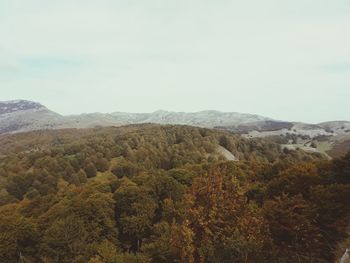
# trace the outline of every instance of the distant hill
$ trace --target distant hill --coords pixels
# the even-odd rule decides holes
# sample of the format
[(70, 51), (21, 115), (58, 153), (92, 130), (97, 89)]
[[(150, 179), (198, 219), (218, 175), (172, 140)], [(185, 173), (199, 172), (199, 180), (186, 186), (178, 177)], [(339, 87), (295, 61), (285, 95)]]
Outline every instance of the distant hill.
[(117, 112), (105, 114), (106, 113), (91, 113), (76, 115), (63, 116), (50, 110), (46, 107), (39, 103), (25, 100), (10, 101), (0, 102), (0, 134), (25, 132), (39, 130), (45, 130), (71, 128), (88, 128), (114, 126), (121, 126), (131, 124), (153, 123), (159, 124), (187, 125), (208, 128), (213, 128), (233, 132), (247, 138), (265, 137), (270, 138), (279, 143), (284, 147), (291, 150), (298, 148), (311, 152), (319, 152), (331, 156), (340, 156), (350, 150), (350, 122), (346, 121), (333, 121), (316, 124), (312, 124), (275, 120), (268, 117), (252, 114), (232, 112), (223, 112), (211, 110), (190, 113), (182, 112), (173, 112), (161, 110), (150, 113), (135, 113)]
[(53, 129), (59, 126), (60, 123), (64, 123), (65, 119), (64, 117), (48, 109), (44, 106), (39, 103), (29, 101), (21, 100), (12, 101), (0, 102), (0, 133), (12, 133), (30, 131), (34, 130)]
[(156, 123), (157, 124), (172, 124), (187, 125), (210, 128), (217, 126), (235, 126), (258, 122), (273, 121), (272, 119), (257, 115), (232, 112), (231, 113), (215, 111), (204, 111), (192, 113), (178, 112), (172, 112), (160, 110), (152, 113), (132, 113), (116, 112), (108, 114), (98, 113), (93, 113), (77, 115), (63, 116), (48, 109), (39, 103), (23, 100), (0, 102), (0, 133), (13, 133), (37, 130), (71, 128), (90, 128), (100, 126), (119, 126), (129, 124)]

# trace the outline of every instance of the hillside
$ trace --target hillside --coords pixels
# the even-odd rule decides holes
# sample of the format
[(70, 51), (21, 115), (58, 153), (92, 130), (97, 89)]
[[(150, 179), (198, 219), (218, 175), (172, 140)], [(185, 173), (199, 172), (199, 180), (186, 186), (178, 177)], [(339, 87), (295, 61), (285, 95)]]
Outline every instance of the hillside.
[(143, 124), (147, 123), (181, 125), (187, 125), (206, 128), (213, 128), (239, 134), (247, 138), (267, 138), (279, 144), (283, 147), (290, 150), (301, 149), (307, 152), (318, 152), (330, 158), (342, 156), (350, 149), (350, 122), (344, 121), (334, 121), (317, 124), (309, 124), (297, 122), (292, 122), (280, 121), (258, 115), (231, 112), (205, 111), (191, 113), (179, 112), (171, 112), (162, 110), (151, 113), (127, 113), (117, 112), (109, 114), (99, 113), (91, 113), (78, 115), (62, 116), (48, 109), (44, 106), (38, 103), (22, 100), (15, 101), (0, 102), (0, 134), (9, 133), (16, 133), (40, 130), (45, 130), (75, 128), (78, 129), (99, 127), (118, 126), (133, 124)]
[[(278, 159), (284, 154), (279, 145), (264, 139), (246, 139), (240, 136), (227, 132), (189, 126), (145, 124), (130, 125), (119, 127), (114, 127), (86, 129), (76, 129), (46, 130), (16, 134), (7, 134), (0, 136), (0, 143), (2, 146), (0, 149), (0, 154), (4, 156), (11, 154), (32, 153), (59, 146), (63, 146), (72, 144), (83, 145), (101, 140), (113, 143), (119, 137), (128, 142), (141, 138), (143, 144), (154, 144), (165, 143), (168, 151), (175, 146), (185, 146), (189, 148), (185, 151), (190, 151), (194, 142), (196, 146), (200, 145), (206, 149), (203, 153), (206, 157), (209, 154), (214, 154), (219, 146), (229, 151), (240, 160), (250, 160), (256, 158), (261, 158), (265, 160), (271, 160)], [(302, 151), (297, 151), (295, 155), (309, 156)], [(121, 143), (121, 146), (126, 147), (125, 143)], [(113, 144), (107, 147), (116, 147)], [(106, 144), (102, 146), (106, 149)], [(319, 159), (322, 155), (317, 155)]]
[(19, 100), (14, 101), (0, 102), (0, 134), (6, 133), (21, 132), (36, 130), (53, 129), (60, 123), (64, 123), (64, 117), (56, 113), (49, 110), (44, 106), (38, 103), (33, 102), (29, 101)]
[(35, 130), (71, 128), (91, 128), (99, 126), (118, 126), (130, 124), (155, 123), (160, 124), (170, 124), (187, 125), (210, 128), (217, 126), (236, 125), (253, 122), (263, 122), (271, 119), (257, 115), (240, 113), (228, 113), (216, 111), (204, 111), (192, 113), (178, 112), (158, 111), (151, 113), (129, 113), (117, 112), (108, 114), (100, 113), (90, 113), (78, 115), (62, 116), (49, 110), (41, 104), (34, 102), (21, 100), (16, 101), (0, 102), (0, 133), (13, 133), (30, 131)]
[(338, 252), (338, 243), (346, 238), (343, 234), (346, 227), (343, 221), (350, 213), (348, 203), (350, 196), (350, 155), (329, 162), (320, 154), (307, 153), (300, 150), (291, 151), (283, 150), (280, 145), (264, 139), (246, 139), (232, 133), (188, 126), (142, 124), (106, 128), (54, 130), (4, 135), (0, 136), (0, 227), (0, 262), (14, 263), (19, 261), (64, 263), (73, 262), (105, 263), (116, 262), (160, 262), (311, 262), (330, 262)]

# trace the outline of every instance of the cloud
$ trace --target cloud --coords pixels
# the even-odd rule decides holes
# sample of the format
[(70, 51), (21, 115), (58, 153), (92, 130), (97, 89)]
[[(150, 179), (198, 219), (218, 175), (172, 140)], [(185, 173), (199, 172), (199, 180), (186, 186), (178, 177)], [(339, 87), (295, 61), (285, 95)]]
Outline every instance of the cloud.
[(58, 70), (70, 70), (83, 67), (85, 63), (77, 58), (70, 57), (70, 58), (59, 57), (45, 56), (37, 56), (35, 57), (27, 57), (22, 60), (22, 62), (23, 66), (30, 70), (41, 70), (45, 71)]
[[(143, 1), (139, 0), (121, 1), (104, 0), (74, 1), (12, 0), (0, 2), (0, 76), (1, 86), (10, 88), (0, 90), (3, 98), (29, 97), (47, 104), (62, 113), (76, 113), (90, 111), (151, 111), (161, 108), (172, 110), (188, 111), (212, 108), (227, 111), (241, 111), (264, 114), (280, 119), (307, 120), (319, 120), (320, 106), (330, 100), (338, 100), (348, 94), (350, 82), (345, 61), (350, 61), (350, 36), (348, 32), (350, 25), (350, 3), (344, 0), (326, 1), (301, 0), (291, 1), (269, 0), (265, 1), (193, 0), (166, 1), (156, 0)], [(316, 97), (321, 103), (317, 105), (319, 112), (290, 110), (294, 107), (304, 108), (311, 107), (308, 97)], [(350, 113), (340, 102), (331, 109), (335, 119)], [(84, 102), (78, 99), (84, 93)], [(54, 92), (55, 96), (51, 98), (49, 92)], [(290, 102), (290, 108), (283, 107)]]
[(11, 73), (19, 72), (23, 69), (23, 65), (22, 64), (16, 56), (12, 54), (13, 53), (9, 50), (1, 49), (0, 47), (0, 73), (6, 73), (4, 72)]
[(6, 64), (4, 63), (5, 64), (0, 63), (0, 72), (18, 72), (22, 70), (22, 65), (15, 63), (11, 64), (11, 63)]
[(339, 63), (323, 65), (321, 68), (327, 71), (333, 72), (344, 73), (350, 72), (350, 62), (346, 63), (347, 62), (343, 63)]

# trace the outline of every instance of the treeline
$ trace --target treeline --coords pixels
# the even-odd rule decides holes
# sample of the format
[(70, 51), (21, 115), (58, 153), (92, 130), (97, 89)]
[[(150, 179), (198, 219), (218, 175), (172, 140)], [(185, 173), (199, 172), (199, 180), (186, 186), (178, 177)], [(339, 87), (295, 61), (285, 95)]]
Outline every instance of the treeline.
[[(228, 133), (183, 126), (134, 125), (128, 127), (79, 130), (45, 131), (1, 137), (0, 182), (0, 262), (88, 262), (92, 263), (103, 262), (221, 262), (330, 262), (333, 258), (336, 245), (343, 239), (350, 208), (348, 201), (350, 197), (350, 155), (331, 161), (325, 160), (321, 155), (305, 153), (301, 151), (282, 151), (278, 145), (264, 140), (247, 140)], [(225, 147), (241, 161), (228, 163), (218, 150), (218, 145)]]

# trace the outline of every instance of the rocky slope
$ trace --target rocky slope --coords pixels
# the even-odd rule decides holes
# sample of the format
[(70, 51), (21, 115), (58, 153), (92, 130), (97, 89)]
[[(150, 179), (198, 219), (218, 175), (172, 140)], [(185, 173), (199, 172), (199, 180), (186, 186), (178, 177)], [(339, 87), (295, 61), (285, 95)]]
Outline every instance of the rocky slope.
[(56, 113), (49, 110), (44, 106), (39, 103), (29, 101), (21, 100), (14, 101), (0, 102), (0, 133), (10, 133), (26, 131), (47, 129), (51, 129), (56, 128), (58, 124), (64, 122), (64, 117)]

